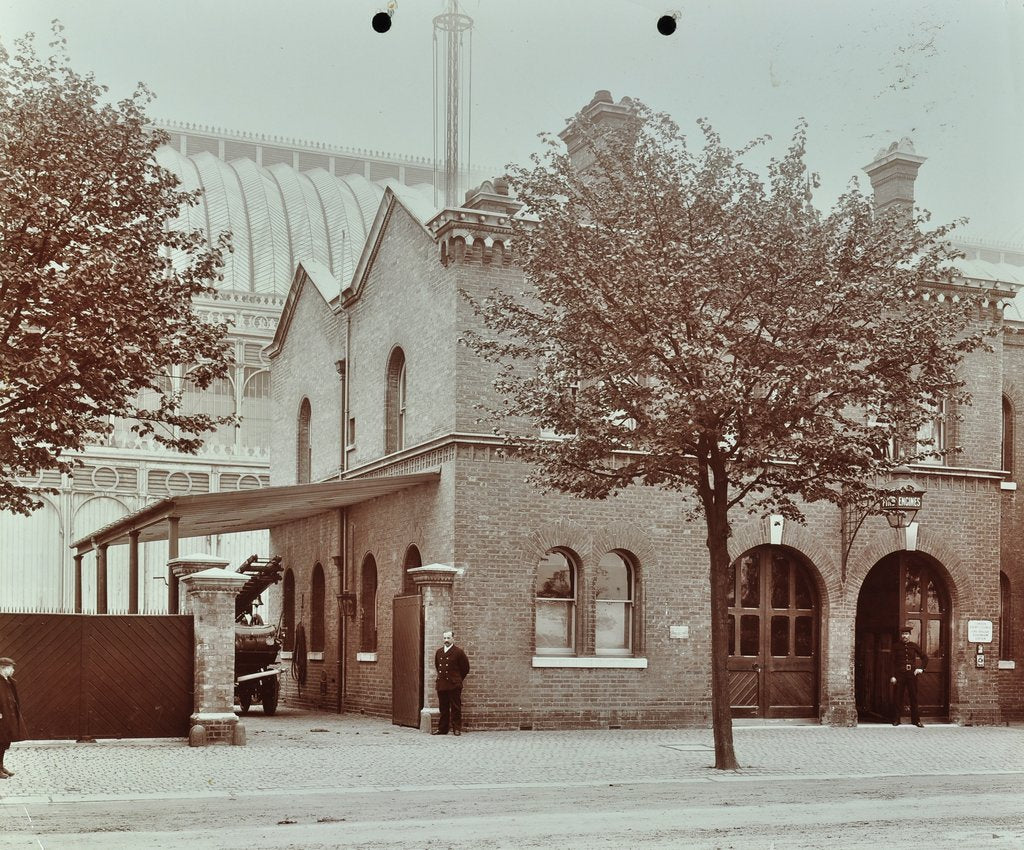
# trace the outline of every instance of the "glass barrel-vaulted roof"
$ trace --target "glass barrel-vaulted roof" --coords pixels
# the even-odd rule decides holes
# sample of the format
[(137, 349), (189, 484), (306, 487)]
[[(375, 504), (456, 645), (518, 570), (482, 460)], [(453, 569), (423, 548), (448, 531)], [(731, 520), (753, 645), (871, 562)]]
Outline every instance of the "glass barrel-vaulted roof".
[(226, 162), (206, 151), (187, 157), (166, 144), (155, 152), (158, 163), (178, 176), (185, 190), (203, 189), (199, 205), (183, 210), (168, 226), (177, 229), (201, 229), (213, 243), (221, 232), (231, 232), (233, 253), (226, 253), (223, 280), (217, 284), (218, 289), (286, 296), (295, 267), (302, 260), (320, 261), (343, 284), (351, 278), (386, 187), (391, 188), (423, 222), (433, 213), (433, 188), (429, 183), (410, 187), (392, 178), (372, 182), (360, 174), (333, 175), (321, 167), (302, 172), (282, 162), (265, 168), (248, 158)]

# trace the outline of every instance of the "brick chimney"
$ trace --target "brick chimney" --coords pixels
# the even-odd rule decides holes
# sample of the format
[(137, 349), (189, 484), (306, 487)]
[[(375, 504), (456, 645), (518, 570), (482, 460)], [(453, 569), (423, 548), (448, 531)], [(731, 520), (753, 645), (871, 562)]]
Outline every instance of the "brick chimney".
[(904, 137), (897, 142), (893, 142), (887, 149), (880, 149), (875, 160), (863, 168), (870, 178), (874, 194), (876, 210), (883, 211), (892, 208), (899, 208), (908, 216), (912, 216), (914, 204), (914, 185), (919, 168), (926, 158), (915, 154), (913, 142), (908, 137)]
[(567, 126), (558, 134), (565, 144), (573, 166), (579, 170), (585, 170), (594, 160), (593, 147), (595, 139), (607, 131), (622, 125), (632, 112), (630, 98), (624, 97), (617, 105), (608, 90), (598, 90), (592, 100), (578, 113), (567, 121)]

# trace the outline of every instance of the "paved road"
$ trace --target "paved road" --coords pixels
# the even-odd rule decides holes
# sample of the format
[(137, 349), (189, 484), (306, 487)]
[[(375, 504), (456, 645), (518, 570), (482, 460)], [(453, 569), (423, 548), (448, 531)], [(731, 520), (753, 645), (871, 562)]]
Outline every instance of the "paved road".
[[(422, 847), (747, 847), (889, 846), (951, 846), (1024, 847), (1021, 802), (1024, 798), (1024, 727), (862, 726), (851, 730), (809, 726), (736, 727), (735, 738), (740, 772), (714, 771), (710, 730), (603, 730), (560, 732), (470, 732), (457, 739), (432, 737), (373, 718), (285, 712), (274, 718), (246, 717), (248, 745), (190, 748), (178, 741), (17, 744), (6, 760), (17, 776), (0, 784), (0, 847), (62, 848), (197, 847), (201, 848)], [(819, 824), (832, 824), (834, 836), (826, 841)]]

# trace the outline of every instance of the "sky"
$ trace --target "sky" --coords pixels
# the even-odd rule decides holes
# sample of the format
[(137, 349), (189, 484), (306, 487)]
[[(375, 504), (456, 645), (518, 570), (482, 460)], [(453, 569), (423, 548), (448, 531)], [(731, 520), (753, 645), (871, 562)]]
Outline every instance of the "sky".
[[(498, 173), (507, 162), (523, 162), (538, 148), (537, 133), (556, 132), (601, 89), (638, 99), (671, 115), (699, 146), (696, 118), (705, 117), (732, 147), (768, 133), (773, 138), (761, 155), (782, 156), (800, 118), (808, 120), (808, 165), (822, 177), (814, 202), (826, 209), (855, 175), (870, 188), (862, 169), (892, 142), (907, 135), (925, 161), (916, 183), (917, 201), (939, 223), (969, 217), (961, 233), (1024, 247), (1024, 0), (646, 0), (462, 0), (462, 10), (473, 18), (470, 93), (471, 162)], [(427, 158), (434, 155), (433, 17), (443, 11), (443, 0), (397, 0), (389, 32), (377, 34), (369, 23), (385, 0), (0, 0), (0, 42), (10, 50), (14, 38), (31, 31), (44, 49), (51, 19), (62, 21), (75, 70), (93, 72), (115, 97), (127, 96), (142, 80), (158, 95), (149, 112), (153, 118)], [(668, 37), (657, 32), (657, 19), (677, 13), (678, 29)]]

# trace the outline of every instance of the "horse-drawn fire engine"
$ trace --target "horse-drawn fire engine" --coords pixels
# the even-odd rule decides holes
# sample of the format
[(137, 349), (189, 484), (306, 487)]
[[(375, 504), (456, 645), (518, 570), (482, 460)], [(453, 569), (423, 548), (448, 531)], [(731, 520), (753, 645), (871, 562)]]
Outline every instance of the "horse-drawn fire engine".
[(280, 676), (283, 671), (277, 664), (282, 644), (282, 634), (279, 626), (264, 624), (258, 610), (262, 602), (261, 595), (271, 585), (280, 581), (283, 570), (280, 555), (265, 561), (252, 554), (236, 570), (250, 577), (235, 598), (235, 697), (243, 715), (247, 714), (251, 706), (257, 702), (261, 703), (265, 714), (272, 715), (276, 712), (280, 693)]

